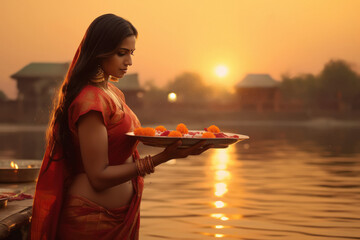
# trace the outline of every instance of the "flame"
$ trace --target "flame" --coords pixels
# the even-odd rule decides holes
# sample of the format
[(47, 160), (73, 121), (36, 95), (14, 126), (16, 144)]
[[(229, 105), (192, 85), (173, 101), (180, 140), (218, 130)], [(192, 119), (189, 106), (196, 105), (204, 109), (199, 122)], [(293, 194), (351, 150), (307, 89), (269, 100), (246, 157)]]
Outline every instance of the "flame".
[(32, 168), (32, 166), (30, 165), (28, 165), (27, 168)]
[(15, 169), (18, 169), (19, 168), (17, 164), (12, 161), (11, 160), (10, 166)]

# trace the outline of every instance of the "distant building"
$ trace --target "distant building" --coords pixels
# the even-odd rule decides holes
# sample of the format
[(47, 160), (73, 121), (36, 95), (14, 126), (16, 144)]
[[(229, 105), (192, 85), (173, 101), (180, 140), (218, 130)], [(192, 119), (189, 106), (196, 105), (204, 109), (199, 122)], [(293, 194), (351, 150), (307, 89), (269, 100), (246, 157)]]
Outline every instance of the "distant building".
[[(12, 75), (10, 76), (17, 81), (18, 94), (16, 112), (16, 118), (23, 122), (33, 122), (42, 123), (47, 122), (53, 102), (54, 94), (60, 86), (66, 74), (69, 67), (69, 63), (31, 63)], [(122, 90), (125, 96), (127, 104), (131, 107), (142, 107), (142, 97), (144, 90), (139, 86), (138, 74), (133, 74), (126, 75), (118, 82), (113, 84)]]
[(127, 105), (132, 108), (133, 107), (137, 108), (138, 107), (142, 107), (143, 105), (143, 96), (145, 91), (142, 87), (141, 89), (139, 82), (138, 75), (137, 73), (132, 73), (134, 74), (128, 74), (126, 75), (117, 82), (113, 82), (113, 84), (117, 87), (124, 93), (126, 100)]
[(266, 74), (248, 74), (247, 76), (238, 83), (237, 83), (235, 87), (238, 100), (238, 104), (241, 110), (254, 110), (258, 112), (269, 111), (279, 111), (279, 106), (280, 96), (279, 83), (273, 79), (270, 75)]
[(46, 122), (49, 116), (55, 91), (59, 87), (65, 76), (69, 67), (69, 63), (31, 63), (12, 75), (10, 76), (17, 81), (18, 95), (18, 118), (26, 122)]

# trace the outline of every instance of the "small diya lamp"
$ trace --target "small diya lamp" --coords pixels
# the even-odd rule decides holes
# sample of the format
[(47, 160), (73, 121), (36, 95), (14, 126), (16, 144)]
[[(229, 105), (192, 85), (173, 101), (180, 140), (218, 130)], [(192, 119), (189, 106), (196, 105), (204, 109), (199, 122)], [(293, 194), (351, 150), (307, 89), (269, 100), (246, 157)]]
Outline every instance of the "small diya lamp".
[(36, 180), (38, 176), (40, 169), (42, 161), (40, 160), (0, 160), (0, 182), (3, 183), (8, 183), (27, 182), (31, 182)]

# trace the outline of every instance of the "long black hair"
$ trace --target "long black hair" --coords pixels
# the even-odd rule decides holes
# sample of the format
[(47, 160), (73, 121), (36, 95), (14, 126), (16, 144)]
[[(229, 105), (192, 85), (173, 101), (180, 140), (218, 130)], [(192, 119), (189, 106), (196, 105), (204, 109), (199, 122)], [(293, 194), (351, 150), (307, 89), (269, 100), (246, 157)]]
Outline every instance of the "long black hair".
[[(65, 165), (70, 172), (73, 171), (74, 163), (72, 163), (74, 152), (74, 147), (68, 121), (68, 109), (70, 105), (79, 93), (95, 76), (102, 59), (109, 57), (116, 53), (117, 48), (126, 37), (133, 36), (137, 37), (138, 33), (134, 26), (128, 21), (120, 17), (113, 14), (106, 14), (98, 17), (90, 24), (78, 48), (64, 80), (59, 90), (58, 96), (55, 102), (49, 123), (47, 134), (47, 146), (50, 150), (50, 159), (46, 169), (48, 168), (52, 161), (65, 161)], [(58, 155), (58, 149), (62, 149), (62, 154)]]

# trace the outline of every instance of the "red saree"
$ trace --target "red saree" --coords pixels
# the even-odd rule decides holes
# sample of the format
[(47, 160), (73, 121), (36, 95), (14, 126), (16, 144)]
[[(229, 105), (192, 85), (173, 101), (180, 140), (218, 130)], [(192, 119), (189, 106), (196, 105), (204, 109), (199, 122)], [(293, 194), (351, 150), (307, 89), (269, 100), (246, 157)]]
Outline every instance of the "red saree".
[(141, 198), (141, 194), (139, 191), (139, 187), (134, 179), (135, 193), (130, 204), (129, 205), (114, 209), (106, 209), (87, 199), (79, 196), (74, 196), (68, 195), (63, 205), (62, 212), (65, 217), (65, 219), (60, 218), (60, 222), (57, 236), (59, 239), (74, 240), (84, 239), (89, 240), (99, 240), (97, 239), (108, 240), (121, 239), (131, 240), (139, 238), (139, 216), (140, 218), (139, 207)]
[[(37, 183), (33, 206), (33, 211), (31, 227), (31, 240), (52, 240), (63, 234), (58, 231), (66, 229), (66, 224), (59, 226), (59, 217), (61, 211), (70, 211), (76, 219), (90, 218), (96, 213), (98, 217), (101, 216), (98, 226), (88, 239), (137, 239), (138, 236), (140, 216), (139, 211), (141, 198), (143, 187), (143, 178), (139, 177), (132, 180), (135, 192), (130, 205), (120, 209), (107, 210), (97, 205), (86, 199), (73, 196), (66, 196), (67, 180), (72, 178), (67, 171), (62, 160), (52, 162), (46, 172), (45, 170), (49, 161), (50, 149), (47, 147)], [(97, 87), (89, 85), (84, 88), (70, 106), (68, 112), (69, 126), (74, 138), (75, 146), (77, 150), (74, 154), (77, 160), (74, 164), (79, 173), (84, 171), (82, 164), (77, 133), (76, 123), (79, 117), (91, 111), (97, 111), (101, 112), (108, 134), (108, 149), (109, 165), (118, 165), (123, 163), (131, 155), (135, 158), (139, 157), (136, 148), (137, 142), (125, 135), (126, 132), (133, 131), (133, 129), (140, 126), (138, 119), (128, 106), (125, 103), (123, 93), (109, 82), (109, 87), (116, 95), (124, 109), (122, 109), (103, 90)], [(85, 222), (79, 221), (78, 233), (83, 233), (84, 227), (87, 228)], [(58, 145), (55, 150), (55, 158), (62, 155), (62, 149)], [(67, 202), (66, 209), (61, 209), (65, 198)], [(88, 226), (94, 224), (90, 221)], [(111, 224), (111, 231), (108, 229)]]

